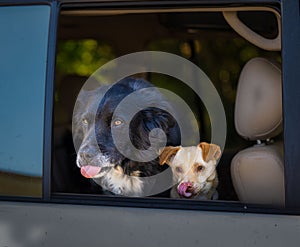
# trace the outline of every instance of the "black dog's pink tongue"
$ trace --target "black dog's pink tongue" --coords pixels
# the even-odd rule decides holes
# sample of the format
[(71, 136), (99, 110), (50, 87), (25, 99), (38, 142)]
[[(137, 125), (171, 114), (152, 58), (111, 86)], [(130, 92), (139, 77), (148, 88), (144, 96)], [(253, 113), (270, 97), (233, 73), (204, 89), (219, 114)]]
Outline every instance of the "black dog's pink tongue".
[(93, 166), (87, 165), (89, 166), (85, 166), (81, 167), (81, 173), (84, 177), (88, 178), (92, 178), (97, 175), (100, 172), (101, 168), (99, 167)]
[(192, 192), (193, 184), (190, 182), (183, 182), (178, 186), (177, 190), (179, 195), (180, 195), (187, 198), (191, 197), (193, 193)]

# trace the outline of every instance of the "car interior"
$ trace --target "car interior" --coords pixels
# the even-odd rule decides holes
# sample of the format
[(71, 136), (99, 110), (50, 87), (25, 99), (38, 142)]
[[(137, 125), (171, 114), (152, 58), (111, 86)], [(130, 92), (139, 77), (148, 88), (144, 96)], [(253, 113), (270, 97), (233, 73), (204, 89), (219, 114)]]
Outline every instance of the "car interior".
[[(220, 201), (239, 201), (245, 203), (284, 206), (284, 175), (282, 123), (282, 106), (280, 29), (277, 12), (273, 8), (264, 9), (248, 8), (234, 10), (218, 9), (130, 9), (98, 9), (62, 8), (59, 19), (57, 42), (54, 102), (54, 107), (51, 190), (53, 194), (87, 195), (96, 193), (92, 189), (89, 181), (81, 175), (76, 163), (76, 154), (72, 138), (72, 115), (77, 96), (86, 81), (98, 68), (115, 58), (128, 54), (141, 51), (164, 51), (181, 56), (195, 64), (207, 75), (218, 92), (225, 110), (227, 125), (227, 134), (225, 146), (217, 168), (219, 179), (218, 193)], [(211, 122), (206, 108), (202, 101), (194, 91), (179, 80), (167, 75), (151, 72), (134, 75), (136, 77), (142, 77), (155, 85), (169, 90), (180, 96), (188, 105), (196, 117), (201, 141), (211, 142)]]

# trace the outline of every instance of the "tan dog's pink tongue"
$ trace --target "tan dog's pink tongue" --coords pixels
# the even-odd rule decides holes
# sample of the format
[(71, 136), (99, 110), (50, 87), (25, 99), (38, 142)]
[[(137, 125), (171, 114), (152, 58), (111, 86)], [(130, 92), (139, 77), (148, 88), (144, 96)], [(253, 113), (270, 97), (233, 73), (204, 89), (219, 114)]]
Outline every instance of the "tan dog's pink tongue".
[(177, 190), (180, 195), (187, 198), (191, 197), (194, 194), (189, 190), (192, 188), (193, 184), (190, 182), (182, 182), (178, 187), (178, 189)]
[(85, 166), (81, 167), (81, 173), (84, 177), (88, 178), (92, 178), (97, 175), (100, 172), (101, 168), (99, 167), (93, 166), (87, 165), (89, 166)]

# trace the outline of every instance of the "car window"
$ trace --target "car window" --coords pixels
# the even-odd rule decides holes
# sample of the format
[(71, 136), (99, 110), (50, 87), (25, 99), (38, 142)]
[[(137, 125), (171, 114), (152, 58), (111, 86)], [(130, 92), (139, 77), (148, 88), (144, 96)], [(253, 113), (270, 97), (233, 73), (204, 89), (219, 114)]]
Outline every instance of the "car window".
[[(100, 11), (81, 11), (79, 8), (78, 12), (65, 10), (61, 12), (58, 34), (55, 92), (53, 160), (52, 169), (52, 191), (55, 196), (61, 193), (72, 193), (107, 195), (106, 191), (101, 190), (92, 180), (86, 178), (88, 171), (81, 172), (76, 161), (76, 153), (72, 141), (72, 119), (75, 102), (80, 90), (97, 69), (106, 63), (118, 57), (136, 52), (151, 51), (166, 52), (180, 56), (197, 65), (208, 77), (218, 93), (223, 105), (226, 116), (227, 137), (222, 156), (218, 164), (219, 183), (218, 188), (219, 200), (226, 201), (238, 201), (239, 199), (234, 188), (231, 176), (231, 163), (235, 154), (247, 147), (251, 147), (256, 144), (255, 140), (247, 140), (237, 133), (234, 122), (234, 110), (238, 84), (243, 67), (252, 59), (258, 57), (263, 57), (280, 64), (281, 60), (281, 55), (279, 51), (266, 51), (252, 44), (232, 30), (228, 25), (220, 12), (194, 13), (183, 12), (175, 13), (120, 14), (104, 14)], [(216, 119), (211, 119), (206, 104), (193, 89), (201, 84), (188, 85), (172, 76), (161, 73), (147, 72), (131, 75), (135, 78), (148, 80), (157, 87), (171, 91), (186, 102), (193, 115), (186, 113), (184, 116), (195, 130), (200, 133), (200, 140), (210, 142), (212, 138), (212, 123)], [(266, 27), (260, 28), (259, 32), (266, 37), (273, 37), (277, 31), (273, 16), (266, 21)], [(260, 14), (247, 13), (241, 16), (245, 22), (249, 21), (255, 28), (260, 27), (257, 23), (268, 17)], [(198, 144), (193, 140), (186, 139), (181, 142), (181, 146), (194, 145)], [(180, 68), (192, 78), (197, 78), (188, 68)], [(169, 193), (163, 193), (150, 196), (170, 197)], [(189, 184), (185, 184), (182, 188), (188, 191)], [(282, 140), (282, 136), (278, 135), (275, 139)], [(104, 78), (98, 79), (105, 84)], [(86, 120), (83, 113), (81, 119)], [(88, 105), (88, 100), (82, 105)], [(189, 198), (182, 196), (183, 200)], [(205, 87), (202, 91), (205, 95)]]
[(43, 137), (44, 115), (44, 105), (48, 38), (50, 10), (49, 6), (39, 6), (25, 6), (1, 7), (0, 12), (0, 30), (1, 34), (0, 43), (0, 51), (1, 55), (0, 62), (1, 71), (0, 86), (0, 112), (1, 116), (0, 133), (1, 138), (0, 149), (0, 195), (41, 196), (42, 191), (43, 161)]

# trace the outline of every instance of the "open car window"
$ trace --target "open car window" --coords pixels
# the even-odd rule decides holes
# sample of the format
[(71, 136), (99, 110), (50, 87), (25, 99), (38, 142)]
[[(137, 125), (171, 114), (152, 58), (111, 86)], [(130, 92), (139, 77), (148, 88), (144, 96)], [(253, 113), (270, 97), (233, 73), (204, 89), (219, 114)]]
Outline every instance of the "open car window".
[[(109, 197), (127, 196), (134, 197), (176, 198), (172, 193), (172, 187), (179, 198), (186, 200), (195, 199), (201, 201), (208, 200), (204, 197), (189, 196), (193, 191), (192, 184), (197, 184), (201, 168), (183, 167), (184, 160), (181, 164), (174, 162), (176, 151), (170, 160), (160, 167), (155, 175), (170, 169), (166, 179), (172, 181), (167, 189), (148, 194), (137, 194), (128, 192), (126, 183), (122, 183), (123, 189), (112, 188), (125, 177), (117, 179), (111, 187), (103, 182), (105, 171), (132, 176), (136, 179), (147, 176), (148, 167), (135, 167), (124, 153), (110, 153), (110, 147), (118, 144), (105, 135), (101, 135), (99, 129), (104, 128), (102, 120), (104, 112), (100, 108), (108, 99), (115, 99), (124, 93), (110, 86), (115, 82), (110, 74), (97, 74), (103, 67), (122, 56), (149, 51), (176, 55), (199, 68), (203, 76), (198, 78), (198, 74), (188, 67), (174, 68), (177, 73), (168, 74), (157, 71), (136, 71), (126, 75), (140, 85), (147, 81), (155, 87), (172, 93), (166, 98), (170, 101), (185, 101), (188, 111), (179, 110), (177, 121), (185, 120), (191, 134), (191, 138), (182, 138), (178, 141), (171, 138), (170, 146), (196, 146), (202, 142), (211, 143), (221, 147), (222, 154), (216, 161), (216, 172), (211, 186), (216, 186), (218, 197), (209, 196), (208, 201), (238, 201), (271, 205), (276, 207), (284, 205), (283, 167), (279, 168), (278, 180), (282, 195), (277, 199), (254, 198), (249, 200), (242, 195), (249, 193), (238, 189), (247, 184), (243, 177), (249, 166), (239, 167), (242, 172), (234, 175), (232, 162), (238, 153), (248, 148), (267, 148), (276, 145), (276, 152), (282, 159), (279, 163), (283, 163), (282, 129), (278, 126), (277, 134), (269, 133), (268, 126), (263, 126), (266, 135), (247, 133), (237, 130), (236, 113), (237, 91), (240, 83), (243, 69), (249, 62), (258, 58), (269, 68), (274, 68), (275, 78), (281, 78), (281, 50), (268, 50), (253, 44), (239, 34), (228, 24), (221, 11), (208, 10), (204, 11), (187, 10), (165, 11), (147, 11), (143, 12), (126, 10), (76, 9), (62, 8), (59, 19), (56, 62), (55, 94), (53, 136), (52, 190), (53, 196), (70, 195), (93, 196), (99, 199)], [(273, 11), (240, 11), (238, 17), (249, 29), (267, 39), (275, 39), (279, 32), (276, 16)], [(211, 83), (212, 87), (223, 107), (225, 122), (220, 128), (224, 128), (225, 138), (224, 143), (213, 143), (217, 119), (213, 119), (209, 105), (209, 98), (216, 105), (210, 91), (202, 83), (203, 78)], [(90, 144), (84, 134), (77, 140), (75, 136), (79, 135), (74, 128), (74, 114), (81, 103), (85, 108), (79, 113), (83, 124), (89, 124), (88, 115), (93, 115), (91, 119), (95, 127), (93, 131), (96, 141)], [(129, 131), (130, 139), (134, 147), (141, 151), (149, 148), (149, 136), (137, 136)], [(103, 89), (95, 98), (86, 96), (82, 102), (78, 99), (82, 91), (92, 95), (92, 88), (84, 87), (91, 82)], [(89, 159), (90, 154), (97, 155), (90, 147), (96, 144), (105, 161), (109, 160), (109, 166), (99, 168), (102, 161)], [(106, 122), (104, 133), (113, 132), (114, 125), (122, 124), (124, 119), (115, 119), (111, 115)], [(140, 134), (139, 115), (133, 115), (132, 123), (128, 128)], [(198, 174), (195, 170), (192, 178), (183, 177), (181, 182), (175, 172), (186, 173), (199, 168)], [(180, 72), (193, 83), (188, 83), (174, 76)], [(138, 138), (148, 141), (147, 146), (139, 147), (136, 143)], [(279, 100), (277, 117), (282, 120), (281, 98)], [(254, 102), (260, 102), (261, 88), (252, 93), (258, 97)], [(249, 109), (262, 109), (261, 105), (249, 105)], [(152, 121), (154, 117), (165, 112), (156, 112), (148, 118)], [(163, 153), (161, 149), (157, 154), (157, 165)], [(253, 188), (265, 187), (259, 180)], [(144, 126), (147, 112), (141, 112)], [(126, 156), (121, 162), (114, 162), (119, 156)], [(249, 128), (261, 128), (262, 124), (256, 126), (249, 124)], [(96, 107), (91, 113), (88, 107), (92, 104)], [(237, 162), (246, 163), (244, 156)], [(276, 194), (276, 188), (270, 188), (272, 194)], [(250, 78), (247, 86), (256, 80)], [(278, 81), (268, 77), (266, 81)], [(201, 152), (205, 163), (203, 147)], [(205, 180), (212, 178), (212, 172)], [(181, 129), (176, 135), (186, 131)], [(256, 178), (254, 173), (249, 179)], [(256, 152), (248, 157), (255, 157)], [(202, 187), (204, 178), (199, 183)], [(275, 92), (281, 93), (281, 88)], [(240, 94), (248, 96), (247, 92)], [(258, 81), (263, 79), (258, 76)], [(255, 114), (245, 110), (249, 114)]]

